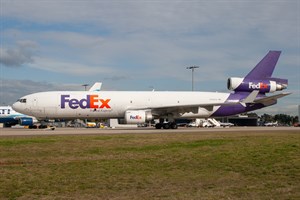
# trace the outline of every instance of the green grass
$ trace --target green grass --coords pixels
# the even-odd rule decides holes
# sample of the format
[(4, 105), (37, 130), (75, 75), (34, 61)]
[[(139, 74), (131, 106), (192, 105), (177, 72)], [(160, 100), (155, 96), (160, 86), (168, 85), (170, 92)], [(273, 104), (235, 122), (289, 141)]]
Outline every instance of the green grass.
[(0, 138), (0, 199), (157, 199), (300, 199), (300, 132), (290, 132), (256, 133), (245, 132), (241, 133), (190, 133), (170, 134), (132, 134), (91, 136), (42, 136), (30, 137)]

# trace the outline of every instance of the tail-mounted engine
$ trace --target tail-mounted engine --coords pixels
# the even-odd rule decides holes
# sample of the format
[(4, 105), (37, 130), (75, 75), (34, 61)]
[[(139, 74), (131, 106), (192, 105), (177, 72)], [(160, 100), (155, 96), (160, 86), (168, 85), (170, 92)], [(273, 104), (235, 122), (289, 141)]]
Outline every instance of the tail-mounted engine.
[(125, 112), (125, 122), (128, 124), (139, 124), (148, 122), (152, 120), (153, 118), (153, 114), (152, 116), (151, 111), (143, 110), (129, 110)]
[(282, 90), (287, 88), (288, 82), (288, 80), (286, 79), (270, 78), (267, 80), (248, 80), (250, 79), (231, 77), (233, 78), (229, 78), (227, 82), (227, 88), (230, 90), (236, 91), (251, 92), (254, 90), (259, 90), (260, 93), (266, 93), (278, 91)]

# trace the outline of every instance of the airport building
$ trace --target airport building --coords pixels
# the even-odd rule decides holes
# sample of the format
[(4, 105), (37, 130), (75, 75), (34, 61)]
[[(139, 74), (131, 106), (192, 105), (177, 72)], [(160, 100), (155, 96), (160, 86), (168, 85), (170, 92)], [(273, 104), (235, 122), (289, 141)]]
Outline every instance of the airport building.
[(219, 119), (216, 119), (222, 122), (228, 122), (234, 124), (234, 126), (258, 126), (258, 116), (232, 116), (228, 117)]

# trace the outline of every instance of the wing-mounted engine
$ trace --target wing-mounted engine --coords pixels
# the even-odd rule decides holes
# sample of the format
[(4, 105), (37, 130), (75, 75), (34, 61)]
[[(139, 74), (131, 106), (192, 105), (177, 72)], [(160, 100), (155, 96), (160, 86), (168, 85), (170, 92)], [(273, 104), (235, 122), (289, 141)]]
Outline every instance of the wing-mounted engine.
[(125, 112), (125, 122), (128, 124), (139, 124), (148, 122), (152, 120), (153, 119), (153, 115), (152, 115), (151, 111), (147, 110), (129, 110)]
[(233, 77), (228, 79), (227, 84), (227, 88), (230, 90), (244, 92), (251, 92), (254, 90), (259, 90), (260, 93), (266, 93), (278, 91), (282, 90), (287, 88), (288, 82), (288, 80), (286, 79), (273, 78), (269, 78), (265, 80), (255, 80), (243, 78), (242, 78)]
[(17, 119), (19, 120), (19, 124), (23, 126), (31, 126), (38, 121), (36, 120), (31, 117), (24, 117)]

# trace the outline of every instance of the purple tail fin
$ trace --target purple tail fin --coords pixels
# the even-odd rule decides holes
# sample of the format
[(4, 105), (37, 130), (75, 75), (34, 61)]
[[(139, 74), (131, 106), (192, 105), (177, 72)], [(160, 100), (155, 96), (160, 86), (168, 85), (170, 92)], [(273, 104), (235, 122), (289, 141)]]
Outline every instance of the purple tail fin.
[(228, 88), (229, 90), (233, 90), (236, 92), (251, 92), (254, 90), (259, 90), (259, 92), (264, 94), (265, 93), (273, 92), (282, 90), (287, 88), (288, 83), (287, 79), (276, 78), (272, 77), (272, 75), (278, 60), (281, 53), (281, 51), (269, 51), (269, 53), (253, 68), (251, 72), (247, 74), (248, 75), (243, 78), (237, 78), (233, 77), (228, 79)]
[(257, 79), (255, 80), (262, 79), (271, 78), (273, 72), (278, 60), (281, 53), (281, 51), (269, 51), (269, 52), (255, 67), (251, 72), (247, 74), (246, 79)]

